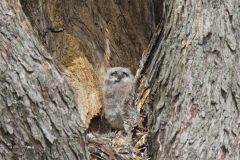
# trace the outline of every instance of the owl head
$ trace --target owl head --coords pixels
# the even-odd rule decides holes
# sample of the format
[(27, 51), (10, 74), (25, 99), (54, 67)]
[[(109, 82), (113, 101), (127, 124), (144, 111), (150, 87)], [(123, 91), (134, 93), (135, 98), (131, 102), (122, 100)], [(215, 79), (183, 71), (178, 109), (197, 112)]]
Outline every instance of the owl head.
[(130, 70), (131, 69), (120, 67), (113, 67), (108, 69), (106, 74), (104, 78), (105, 84), (114, 84), (122, 82), (128, 82), (132, 81), (134, 77), (133, 76)]

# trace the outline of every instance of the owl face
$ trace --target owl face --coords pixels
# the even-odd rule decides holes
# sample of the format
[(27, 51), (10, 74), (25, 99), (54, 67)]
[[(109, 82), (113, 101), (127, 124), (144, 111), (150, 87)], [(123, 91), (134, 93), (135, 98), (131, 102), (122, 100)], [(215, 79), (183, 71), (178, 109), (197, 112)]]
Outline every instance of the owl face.
[(125, 82), (132, 81), (133, 79), (133, 77), (130, 70), (127, 68), (119, 67), (115, 67), (113, 68), (109, 68), (107, 71), (107, 73), (105, 77), (105, 82), (108, 84), (113, 84), (121, 82)]

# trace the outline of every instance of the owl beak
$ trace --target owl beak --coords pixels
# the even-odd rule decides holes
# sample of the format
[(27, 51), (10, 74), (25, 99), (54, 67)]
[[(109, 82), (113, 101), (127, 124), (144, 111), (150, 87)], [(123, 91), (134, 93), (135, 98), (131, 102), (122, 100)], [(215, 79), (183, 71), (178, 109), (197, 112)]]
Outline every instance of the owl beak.
[(119, 82), (119, 78), (117, 77), (113, 77), (110, 79), (105, 81), (107, 85), (108, 84), (113, 84), (117, 82)]
[(115, 81), (116, 82), (120, 82), (120, 78), (118, 76)]
[(114, 82), (120, 82), (120, 78), (121, 79), (119, 75), (117, 75), (114, 80)]

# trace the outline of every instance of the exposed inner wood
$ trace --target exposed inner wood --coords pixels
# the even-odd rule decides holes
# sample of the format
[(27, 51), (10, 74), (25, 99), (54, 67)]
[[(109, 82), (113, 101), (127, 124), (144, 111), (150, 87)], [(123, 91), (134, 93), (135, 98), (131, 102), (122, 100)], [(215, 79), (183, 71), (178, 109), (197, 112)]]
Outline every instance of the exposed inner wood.
[(44, 4), (42, 0), (36, 2), (33, 0), (21, 0), (24, 11), (30, 20), (36, 33), (37, 33), (58, 64), (61, 65), (75, 92), (78, 98), (81, 111), (81, 116), (87, 126), (90, 122), (91, 118), (99, 114), (102, 107), (102, 97), (101, 84), (103, 72), (110, 66), (118, 66), (129, 67), (134, 73), (138, 67), (141, 56), (148, 43), (155, 28), (156, 21), (159, 20), (158, 14), (154, 15), (154, 10), (160, 6), (158, 2), (144, 1), (129, 1), (125, 0), (121, 1), (110, 0), (106, 1), (86, 1), (72, 0), (71, 2), (58, 0), (46, 0)]

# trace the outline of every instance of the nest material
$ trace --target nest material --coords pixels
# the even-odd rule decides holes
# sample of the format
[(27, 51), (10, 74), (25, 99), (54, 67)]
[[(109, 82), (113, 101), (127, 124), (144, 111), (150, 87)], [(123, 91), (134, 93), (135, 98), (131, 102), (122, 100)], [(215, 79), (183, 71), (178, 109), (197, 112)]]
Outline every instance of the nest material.
[(143, 125), (146, 118), (147, 117), (143, 116), (145, 118), (141, 118), (140, 117), (141, 121), (135, 128), (133, 128), (130, 134), (127, 134), (122, 131), (111, 132), (105, 133), (94, 132), (90, 132), (87, 134), (87, 138), (88, 148), (90, 152), (90, 154), (91, 160), (146, 160), (148, 159), (147, 150), (147, 143), (148, 133), (145, 125)]

